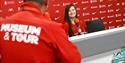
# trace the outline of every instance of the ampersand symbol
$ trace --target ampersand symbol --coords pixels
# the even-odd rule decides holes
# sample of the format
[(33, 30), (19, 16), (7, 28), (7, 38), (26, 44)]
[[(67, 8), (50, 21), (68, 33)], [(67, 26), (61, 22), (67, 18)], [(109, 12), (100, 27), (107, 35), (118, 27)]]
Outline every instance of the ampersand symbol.
[(4, 40), (9, 40), (9, 32), (6, 32), (4, 36)]

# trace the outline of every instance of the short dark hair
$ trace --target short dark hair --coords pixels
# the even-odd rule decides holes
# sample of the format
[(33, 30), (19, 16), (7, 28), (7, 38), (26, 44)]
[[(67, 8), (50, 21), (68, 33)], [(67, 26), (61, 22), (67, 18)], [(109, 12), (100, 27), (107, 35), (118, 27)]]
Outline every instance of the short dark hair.
[(47, 0), (24, 0), (24, 2), (35, 2), (39, 4), (41, 4), (47, 2)]

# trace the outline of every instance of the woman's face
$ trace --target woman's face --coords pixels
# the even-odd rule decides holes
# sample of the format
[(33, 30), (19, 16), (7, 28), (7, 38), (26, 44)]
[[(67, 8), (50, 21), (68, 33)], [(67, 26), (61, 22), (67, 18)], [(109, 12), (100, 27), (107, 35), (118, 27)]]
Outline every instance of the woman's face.
[(76, 10), (74, 6), (71, 6), (69, 10), (68, 14), (70, 18), (74, 18), (76, 15)]

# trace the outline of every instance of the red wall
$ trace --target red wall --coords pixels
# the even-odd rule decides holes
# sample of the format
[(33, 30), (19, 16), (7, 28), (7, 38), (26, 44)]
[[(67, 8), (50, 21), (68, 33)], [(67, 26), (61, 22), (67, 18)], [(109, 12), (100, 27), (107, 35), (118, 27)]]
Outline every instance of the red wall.
[(6, 18), (7, 17), (19, 11), (20, 11), (20, 4), (24, 1), (22, 0), (0, 0), (0, 17)]
[(54, 20), (58, 22), (62, 22), (64, 18), (64, 16), (65, 6), (70, 3), (73, 3), (75, 1), (71, 0), (49, 0), (49, 3), (48, 10), (51, 16), (52, 20)]
[(64, 17), (64, 15), (65, 5), (69, 3), (74, 3), (76, 5), (79, 18), (84, 21), (86, 21), (98, 19), (100, 18), (104, 20), (105, 28), (108, 29), (114, 28), (118, 27), (125, 26), (125, 0), (69, 0), (71, 1), (67, 0), (51, 0), (49, 3), (49, 11), (52, 18), (54, 20), (58, 22), (62, 22)]
[[(59, 22), (62, 22), (64, 18), (64, 14), (65, 6), (70, 3), (74, 3), (76, 5), (79, 18), (83, 21), (95, 20), (96, 19), (100, 18), (104, 20), (105, 28), (108, 29), (124, 26), (125, 26), (125, 0), (49, 0), (49, 7), (48, 5), (49, 9), (48, 10), (50, 13), (52, 20)], [(20, 4), (24, 1), (22, 0), (0, 0), (0, 17), (6, 17), (15, 13), (19, 11), (20, 11), (20, 6), (19, 8)]]

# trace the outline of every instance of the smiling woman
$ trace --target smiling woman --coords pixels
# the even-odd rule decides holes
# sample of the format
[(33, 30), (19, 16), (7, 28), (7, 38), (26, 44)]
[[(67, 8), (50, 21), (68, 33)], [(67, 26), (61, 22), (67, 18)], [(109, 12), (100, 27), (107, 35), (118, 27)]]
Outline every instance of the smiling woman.
[(68, 5), (67, 5), (65, 9), (65, 15), (63, 25), (64, 29), (67, 34), (68, 36), (69, 34), (69, 37), (82, 34), (84, 32), (86, 32), (85, 27), (85, 23), (82, 21), (78, 19), (77, 12), (75, 6), (72, 4)]

